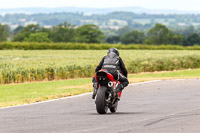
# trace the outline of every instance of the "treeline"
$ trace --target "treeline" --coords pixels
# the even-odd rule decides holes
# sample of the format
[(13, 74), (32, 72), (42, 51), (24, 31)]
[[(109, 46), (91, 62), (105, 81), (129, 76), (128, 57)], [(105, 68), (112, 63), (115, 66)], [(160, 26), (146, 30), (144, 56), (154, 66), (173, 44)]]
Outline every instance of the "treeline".
[(105, 37), (104, 33), (100, 30), (98, 26), (93, 24), (86, 24), (81, 26), (77, 26), (69, 24), (65, 22), (61, 24), (48, 28), (42, 27), (39, 25), (31, 24), (24, 27), (23, 26), (19, 26), (13, 31), (10, 30), (8, 25), (6, 25), (0, 24), (0, 42), (3, 42), (8, 40), (14, 42), (49, 42), (47, 43), (54, 42), (63, 42), (82, 43), (100, 43), (105, 42), (106, 37)]
[(80, 26), (79, 27), (69, 24), (65, 23), (54, 26), (51, 28), (47, 28), (41, 27), (38, 25), (29, 25), (25, 27), (19, 27), (14, 30), (13, 34), (12, 41), (17, 42), (70, 42), (89, 43), (101, 43), (105, 37), (103, 33), (99, 28), (98, 26), (91, 24)]
[(180, 30), (174, 31), (174, 32), (164, 25), (160, 24), (156, 24), (155, 26), (146, 32), (139, 31), (137, 30), (133, 30), (129, 27), (124, 27), (120, 29), (116, 32), (119, 32), (114, 34), (116, 35), (109, 36), (106, 40), (107, 43), (113, 43), (132, 44), (146, 44), (165, 45), (165, 44), (178, 45), (187, 46), (200, 45), (200, 36), (195, 30), (193, 26), (191, 26), (187, 28), (184, 30)]
[(88, 24), (80, 26), (76, 26), (69, 24), (65, 22), (65, 23), (54, 26), (50, 28), (45, 28), (38, 25), (31, 24), (24, 27), (20, 26), (16, 28), (13, 32), (10, 32), (9, 27), (5, 25), (0, 24), (0, 42), (9, 40), (15, 42), (40, 42), (38, 43), (45, 42), (49, 43), (51, 42), (58, 43), (56, 42), (79, 43), (100, 43), (123, 44), (141, 44), (168, 45), (166, 44), (176, 45), (187, 46), (200, 45), (200, 36), (194, 30), (186, 32), (174, 32), (164, 25), (160, 24), (157, 24), (152, 28), (146, 32), (139, 31), (137, 30), (133, 30), (126, 26), (116, 31), (119, 33), (107, 36), (106, 33), (101, 31), (97, 25), (92, 24)]

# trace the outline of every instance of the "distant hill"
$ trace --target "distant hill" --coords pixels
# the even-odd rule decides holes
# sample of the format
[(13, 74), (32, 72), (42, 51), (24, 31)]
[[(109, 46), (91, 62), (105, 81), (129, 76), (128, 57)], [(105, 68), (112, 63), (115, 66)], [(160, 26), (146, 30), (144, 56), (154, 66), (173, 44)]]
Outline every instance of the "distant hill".
[(199, 14), (200, 12), (190, 11), (171, 10), (153, 9), (147, 9), (139, 7), (128, 7), (110, 8), (86, 8), (68, 7), (61, 7), (57, 8), (25, 8), (7, 9), (0, 9), (0, 14), (6, 14), (23, 13), (29, 14), (44, 13), (58, 13), (65, 12), (78, 13), (76, 12), (87, 14), (105, 14), (110, 13), (116, 11), (125, 11), (137, 13), (141, 13), (156, 14)]
[[(133, 29), (140, 29), (142, 30), (152, 28), (156, 23), (160, 23), (165, 25), (172, 29), (177, 29), (184, 28), (189, 26), (193, 26), (196, 28), (200, 28), (200, 14), (154, 14), (140, 13), (136, 13), (125, 11), (117, 11), (109, 13), (105, 13), (106, 9), (105, 12), (101, 14), (95, 14), (89, 15), (89, 12), (95, 12), (91, 10), (90, 11), (88, 10), (87, 14), (82, 12), (71, 12), (61, 12), (66, 9), (60, 10), (60, 13), (50, 13), (50, 10), (47, 14), (47, 10), (42, 9), (44, 10), (43, 13), (26, 14), (22, 13), (0, 15), (0, 23), (7, 24), (13, 29), (17, 28), (19, 25), (24, 26), (31, 24), (38, 24), (47, 28), (49, 27), (49, 28), (55, 25), (66, 22), (70, 24), (80, 26), (80, 25), (89, 24), (93, 24), (97, 25), (102, 29), (112, 29), (116, 30), (122, 27), (127, 26), (131, 27)], [(42, 12), (38, 8), (37, 12)], [(137, 12), (141, 11), (139, 7)], [(31, 10), (30, 8), (29, 13), (31, 13), (32, 9)]]

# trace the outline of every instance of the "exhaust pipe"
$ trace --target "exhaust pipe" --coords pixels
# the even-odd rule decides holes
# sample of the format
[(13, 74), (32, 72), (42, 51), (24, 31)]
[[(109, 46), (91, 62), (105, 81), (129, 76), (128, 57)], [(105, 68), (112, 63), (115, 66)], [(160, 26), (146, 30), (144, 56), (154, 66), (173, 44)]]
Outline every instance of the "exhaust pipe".
[(109, 82), (108, 84), (108, 88), (109, 86), (110, 88), (113, 87), (113, 82)]
[(112, 97), (115, 97), (114, 86), (113, 82), (110, 81), (108, 84), (108, 87), (110, 87)]

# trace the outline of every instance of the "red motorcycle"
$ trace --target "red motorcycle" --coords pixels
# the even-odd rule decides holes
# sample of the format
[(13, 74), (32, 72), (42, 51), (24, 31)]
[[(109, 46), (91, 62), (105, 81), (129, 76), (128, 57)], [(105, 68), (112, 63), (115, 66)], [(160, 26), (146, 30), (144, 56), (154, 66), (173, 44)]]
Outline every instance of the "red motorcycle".
[(106, 114), (109, 108), (112, 113), (115, 113), (117, 109), (118, 103), (119, 100), (121, 96), (121, 92), (118, 93), (118, 98), (116, 98), (115, 89), (120, 83), (120, 82), (114, 79), (113, 75), (109, 74), (107, 70), (103, 69), (102, 69), (95, 74), (95, 78), (99, 85), (99, 89), (98, 87), (95, 103), (96, 103), (96, 109), (99, 114)]

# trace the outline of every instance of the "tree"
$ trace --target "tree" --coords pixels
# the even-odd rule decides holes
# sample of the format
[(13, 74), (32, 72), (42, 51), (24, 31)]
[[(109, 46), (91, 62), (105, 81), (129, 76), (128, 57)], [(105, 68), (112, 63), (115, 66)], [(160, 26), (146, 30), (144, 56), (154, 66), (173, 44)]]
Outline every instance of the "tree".
[(186, 36), (188, 36), (196, 32), (194, 26), (190, 26), (188, 27), (184, 30), (182, 34)]
[(107, 43), (116, 44), (120, 42), (120, 37), (115, 35), (116, 36), (111, 36), (107, 37), (106, 41)]
[(32, 24), (28, 25), (21, 30), (22, 32), (35, 33), (40, 32), (42, 28), (37, 24), (35, 25), (36, 24)]
[(35, 33), (41, 32), (41, 28), (42, 29), (39, 25), (30, 24), (32, 25), (27, 25), (27, 26), (21, 29), (20, 30), (15, 36), (14, 35), (13, 41), (17, 41), (21, 42), (25, 40), (24, 39), (29, 37), (30, 34)]
[(132, 30), (129, 26), (125, 26), (117, 30), (117, 35), (121, 37), (123, 35), (126, 33), (133, 31)]
[(153, 44), (159, 44), (157, 45), (162, 44), (169, 44), (171, 43), (170, 39), (173, 37), (173, 32), (170, 30), (164, 25), (160, 24), (156, 24), (152, 29), (151, 28), (147, 34), (148, 38), (146, 41), (146, 43)]
[(171, 44), (179, 45), (183, 45), (186, 38), (184, 35), (176, 34), (174, 34), (170, 40)]
[(193, 26), (190, 26), (186, 27), (187, 28), (177, 30), (176, 33), (181, 34), (185, 36), (188, 36), (194, 33), (196, 33), (195, 27)]
[(18, 26), (15, 30), (14, 28), (13, 34), (15, 35), (19, 33), (24, 27), (22, 26)]
[(103, 33), (99, 28), (99, 27), (93, 24), (88, 24), (81, 26), (76, 29), (77, 41), (83, 43), (99, 43), (103, 41), (105, 37)]
[(51, 42), (49, 38), (48, 37), (48, 33), (42, 32), (38, 32), (40, 33), (33, 33), (29, 35), (29, 37), (24, 39), (24, 41), (29, 42)]
[(196, 33), (194, 33), (190, 35), (186, 38), (186, 40), (184, 44), (186, 46), (192, 46), (196, 44), (200, 44), (200, 38), (198, 34)]
[(9, 36), (9, 32), (10, 30), (8, 26), (9, 25), (4, 25), (0, 24), (0, 42), (6, 41)]
[(54, 26), (52, 30), (51, 29), (50, 38), (53, 42), (71, 42), (75, 41), (75, 29), (73, 25), (67, 24), (66, 22), (62, 24), (57, 25), (59, 26)]
[(124, 34), (120, 39), (120, 41), (124, 44), (131, 44), (132, 43), (139, 44), (143, 43), (144, 39), (145, 41), (145, 36), (143, 32), (141, 32), (134, 30), (134, 31)]

